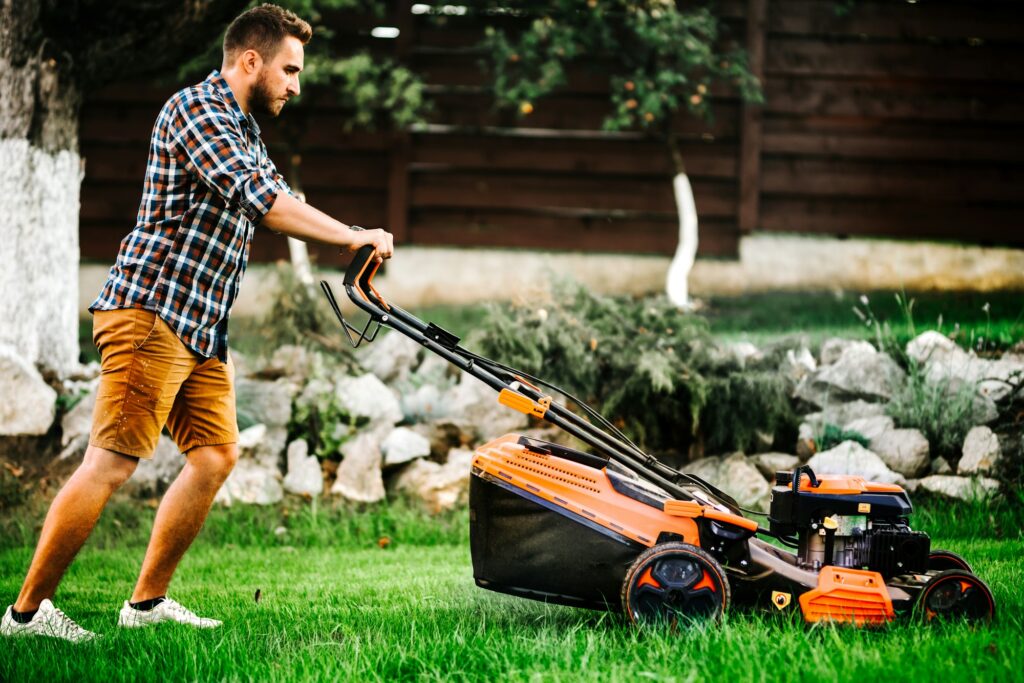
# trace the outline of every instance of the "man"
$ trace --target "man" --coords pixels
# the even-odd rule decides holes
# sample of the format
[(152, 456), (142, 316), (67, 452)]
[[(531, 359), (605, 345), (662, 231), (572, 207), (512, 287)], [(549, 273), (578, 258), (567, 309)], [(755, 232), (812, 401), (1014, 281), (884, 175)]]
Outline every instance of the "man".
[(255, 224), (304, 240), (312, 240), (352, 250), (372, 244), (378, 261), (392, 256), (392, 235), (382, 230), (356, 231), (294, 198), (267, 155), (252, 113), (278, 115), (287, 100), (298, 95), (305, 45), (311, 37), (310, 25), (290, 12), (265, 4), (237, 16), (225, 33), (223, 67), (199, 84), (176, 93), (162, 108), (153, 130), (144, 188), (136, 226), (124, 240), (104, 288), (90, 309), (94, 314), (94, 340), (100, 352), (102, 369), (89, 445), (82, 463), (53, 501), (19, 596), (0, 621), (0, 635), (45, 635), (78, 642), (94, 638), (50, 602), (65, 571), (86, 540), (111, 494), (132, 475), (140, 458), (150, 458), (165, 424), (187, 461), (160, 504), (137, 583), (118, 616), (119, 627), (139, 627), (170, 620), (200, 628), (218, 627), (222, 622), (200, 617), (166, 596), (176, 566), (202, 526), (214, 498), (238, 458), (233, 367), (227, 345), (227, 320), (245, 268)]

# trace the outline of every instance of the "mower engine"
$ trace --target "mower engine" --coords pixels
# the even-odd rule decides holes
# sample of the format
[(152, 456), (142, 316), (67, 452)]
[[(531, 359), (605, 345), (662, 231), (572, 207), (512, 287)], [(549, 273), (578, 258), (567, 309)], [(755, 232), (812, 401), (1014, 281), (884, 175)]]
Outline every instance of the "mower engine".
[(815, 572), (826, 566), (876, 571), (887, 579), (893, 576), (927, 571), (931, 540), (926, 533), (912, 530), (907, 521), (913, 509), (906, 493), (900, 486), (867, 482), (855, 477), (821, 475), (816, 477), (808, 468), (802, 467), (792, 472), (778, 472), (772, 494), (769, 521), (772, 533), (797, 543), (798, 566)]

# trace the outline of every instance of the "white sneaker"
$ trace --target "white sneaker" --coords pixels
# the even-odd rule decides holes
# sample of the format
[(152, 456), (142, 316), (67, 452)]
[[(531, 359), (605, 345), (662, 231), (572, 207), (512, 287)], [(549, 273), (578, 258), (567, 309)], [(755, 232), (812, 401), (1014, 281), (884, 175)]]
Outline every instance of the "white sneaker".
[(130, 606), (129, 602), (125, 601), (119, 615), (118, 626), (126, 628), (139, 628), (168, 621), (192, 626), (198, 628), (216, 628), (222, 625), (221, 621), (208, 618), (202, 618), (170, 598), (166, 598), (159, 604), (150, 610), (145, 611), (136, 609)]
[(0, 635), (11, 637), (22, 636), (46, 636), (66, 640), (73, 643), (85, 642), (98, 638), (98, 634), (87, 630), (81, 627), (53, 605), (49, 599), (45, 599), (41, 603), (36, 613), (28, 623), (23, 624), (15, 621), (12, 614), (13, 605), (8, 607), (0, 623)]

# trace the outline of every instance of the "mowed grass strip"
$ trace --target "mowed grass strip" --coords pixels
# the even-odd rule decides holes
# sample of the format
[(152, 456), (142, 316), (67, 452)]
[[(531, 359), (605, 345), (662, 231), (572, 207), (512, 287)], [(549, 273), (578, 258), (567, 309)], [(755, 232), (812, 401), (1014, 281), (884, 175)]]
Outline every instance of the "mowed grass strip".
[[(1022, 545), (1018, 529), (1010, 539), (943, 536), (937, 527), (934, 545), (963, 553), (992, 588), (1000, 610), (995, 624), (971, 628), (956, 623), (933, 628), (910, 620), (879, 629), (804, 625), (797, 615), (734, 610), (723, 625), (680, 632), (634, 629), (618, 615), (546, 605), (487, 592), (474, 586), (467, 541), (424, 545), (399, 540), (382, 549), (368, 535), (340, 537), (338, 548), (320, 540), (298, 548), (270, 533), (265, 545), (224, 542), (225, 530), (237, 528), (240, 512), (215, 510), (208, 529), (186, 557), (171, 589), (176, 600), (226, 622), (222, 629), (201, 632), (174, 625), (126, 632), (115, 628), (116, 612), (130, 591), (145, 547), (134, 539), (119, 548), (102, 528), (97, 543), (83, 551), (62, 585), (56, 603), (86, 627), (105, 635), (99, 643), (77, 646), (42, 639), (0, 640), (0, 680), (457, 680), (495, 680), (858, 681), (917, 681), (934, 679), (992, 681), (1024, 680), (1020, 664), (1024, 617)], [(0, 592), (6, 605), (16, 594), (32, 548), (7, 546), (0, 553)], [(379, 520), (354, 525), (370, 531), (390, 524)], [(942, 512), (929, 515), (929, 522), (944, 526)], [(978, 536), (988, 536), (992, 527), (976, 529)], [(950, 532), (969, 531), (956, 524), (948, 525)], [(356, 514), (380, 518), (380, 510)]]

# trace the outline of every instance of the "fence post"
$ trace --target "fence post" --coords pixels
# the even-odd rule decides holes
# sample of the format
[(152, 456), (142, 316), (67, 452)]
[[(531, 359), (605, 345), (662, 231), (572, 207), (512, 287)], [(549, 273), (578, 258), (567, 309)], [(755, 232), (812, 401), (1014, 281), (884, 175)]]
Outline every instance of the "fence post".
[[(739, 197), (738, 218), (739, 228), (742, 233), (749, 233), (759, 227), (760, 168), (762, 145), (762, 106), (751, 103), (744, 103), (742, 109), (740, 158), (739, 163)], [(767, 0), (748, 0), (747, 5), (746, 42), (751, 72), (764, 84), (764, 61), (766, 32)]]

